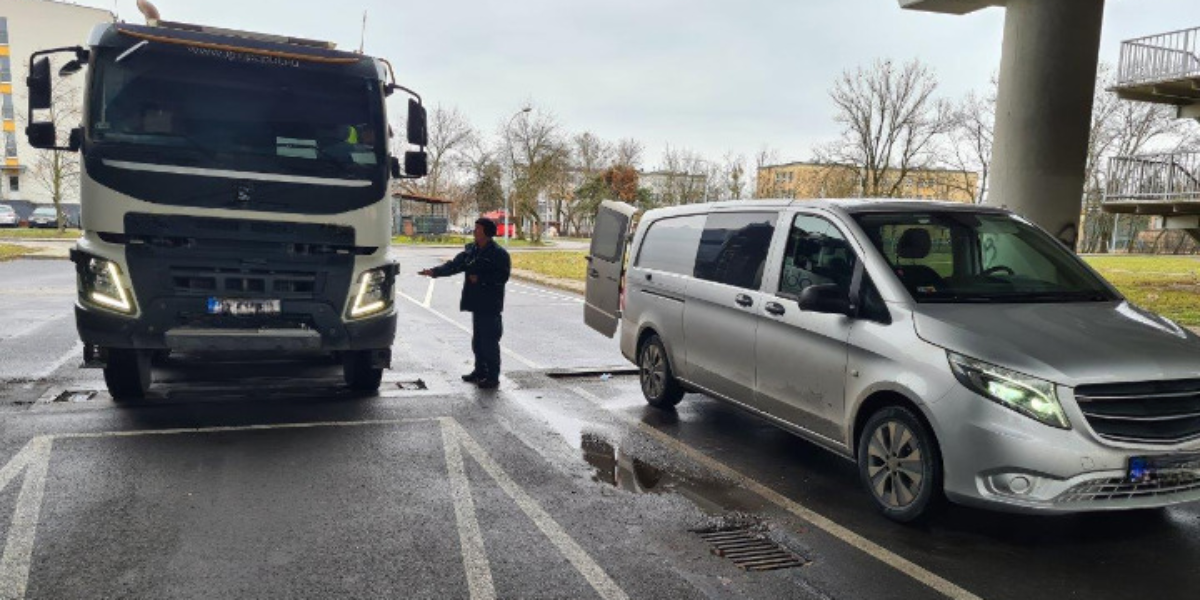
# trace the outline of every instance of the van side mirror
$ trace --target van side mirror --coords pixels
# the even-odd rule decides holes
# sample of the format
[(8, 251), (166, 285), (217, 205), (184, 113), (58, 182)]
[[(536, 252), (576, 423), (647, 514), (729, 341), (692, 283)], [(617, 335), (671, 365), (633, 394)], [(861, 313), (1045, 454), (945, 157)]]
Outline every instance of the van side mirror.
[(410, 144), (423, 147), (428, 144), (427, 120), (426, 110), (420, 103), (410, 98), (408, 104), (407, 129), (407, 140)]
[(801, 293), (798, 301), (801, 311), (850, 316), (852, 311), (851, 304), (847, 294), (836, 284), (820, 284), (807, 287)]
[(35, 148), (42, 149), (55, 149), (57, 141), (57, 134), (54, 122), (33, 122), (26, 126), (26, 134), (30, 145)]
[(405, 153), (405, 167), (404, 169), (406, 178), (410, 178), (414, 179), (426, 176), (428, 173), (427, 154), (423, 151), (409, 151)]
[(43, 56), (33, 61), (30, 68), (30, 73), (27, 79), (27, 85), (29, 89), (29, 110), (46, 110), (52, 107), (52, 85), (50, 71), (51, 67), (49, 58)]

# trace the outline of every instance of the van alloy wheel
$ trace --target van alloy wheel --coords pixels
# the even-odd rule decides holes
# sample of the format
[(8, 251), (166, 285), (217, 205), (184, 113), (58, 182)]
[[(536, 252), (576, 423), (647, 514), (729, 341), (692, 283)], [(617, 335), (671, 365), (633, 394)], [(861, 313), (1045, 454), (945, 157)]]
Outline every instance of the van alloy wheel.
[(894, 508), (903, 508), (912, 504), (919, 494), (925, 478), (921, 447), (913, 433), (905, 424), (894, 421), (890, 421), (875, 430), (868, 447), (869, 463), (868, 472), (872, 485), (872, 491), (879, 500)]
[(652, 406), (663, 409), (671, 409), (680, 402), (684, 394), (682, 386), (675, 377), (663, 341), (656, 335), (650, 335), (642, 344), (638, 353), (638, 363), (641, 388), (645, 399)]
[(641, 384), (645, 395), (649, 398), (657, 398), (661, 396), (665, 385), (666, 376), (665, 359), (660, 347), (656, 344), (647, 344), (642, 353), (640, 372)]
[(871, 415), (864, 425), (857, 443), (857, 459), (861, 479), (878, 508), (890, 519), (905, 523), (921, 520), (939, 511), (945, 504), (942, 459), (934, 433), (914, 410), (900, 406), (886, 406)]

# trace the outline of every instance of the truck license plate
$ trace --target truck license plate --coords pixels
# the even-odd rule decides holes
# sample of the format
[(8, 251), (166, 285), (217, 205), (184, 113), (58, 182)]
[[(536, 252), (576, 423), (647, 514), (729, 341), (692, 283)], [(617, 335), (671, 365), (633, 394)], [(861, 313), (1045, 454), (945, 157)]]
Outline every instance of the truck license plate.
[(207, 304), (207, 313), (217, 315), (249, 316), (262, 315), (280, 315), (280, 300), (244, 299), (233, 299), (209, 297)]

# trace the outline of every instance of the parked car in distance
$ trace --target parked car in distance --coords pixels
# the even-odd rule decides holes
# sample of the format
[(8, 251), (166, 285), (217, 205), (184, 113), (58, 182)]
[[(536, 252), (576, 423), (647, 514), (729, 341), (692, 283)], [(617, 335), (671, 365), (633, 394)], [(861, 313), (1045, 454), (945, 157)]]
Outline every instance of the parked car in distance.
[(52, 207), (40, 207), (35, 209), (28, 219), (28, 226), (31, 228), (56, 228), (58, 225), (58, 220), (57, 211)]
[(9, 205), (0, 204), (0, 227), (6, 227), (13, 228), (19, 226), (20, 219), (15, 210)]
[(849, 200), (732, 202), (651, 210), (643, 216), (629, 245), (637, 211), (629, 205), (606, 202), (597, 216), (589, 260), (585, 321), (610, 338), (619, 330), (622, 354), (640, 367), (642, 393), (651, 406), (670, 410), (688, 391), (704, 393), (744, 409), (856, 462), (863, 483), (877, 507), (892, 520), (911, 521), (927, 515), (945, 498), (958, 503), (1018, 512), (1055, 513), (1152, 508), (1200, 500), (1200, 336), (1132, 304), (1056, 239), (1016, 214), (997, 208), (938, 202)]

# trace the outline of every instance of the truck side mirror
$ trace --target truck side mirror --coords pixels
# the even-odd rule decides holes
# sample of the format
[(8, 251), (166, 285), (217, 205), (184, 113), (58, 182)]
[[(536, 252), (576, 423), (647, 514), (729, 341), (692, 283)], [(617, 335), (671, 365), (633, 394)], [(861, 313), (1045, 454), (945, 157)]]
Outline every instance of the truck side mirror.
[(420, 103), (410, 98), (408, 104), (407, 129), (407, 140), (410, 144), (423, 147), (428, 144), (427, 123), (427, 117), (426, 110)]
[(71, 130), (68, 145), (68, 149), (73, 152), (79, 151), (83, 144), (84, 130), (82, 127), (76, 127)]
[(29, 89), (29, 110), (46, 110), (52, 107), (52, 86), (50, 72), (50, 62), (48, 57), (42, 57), (33, 61), (30, 68), (30, 73), (27, 79), (27, 85)]
[(398, 179), (403, 177), (403, 173), (400, 161), (396, 156), (392, 156), (389, 161), (390, 171), (392, 178)]
[(44, 149), (55, 149), (57, 141), (57, 134), (54, 122), (35, 122), (29, 124), (26, 128), (26, 134), (30, 145), (35, 148)]
[(427, 154), (422, 151), (408, 151), (405, 155), (405, 176), (408, 178), (419, 178), (428, 175)]

